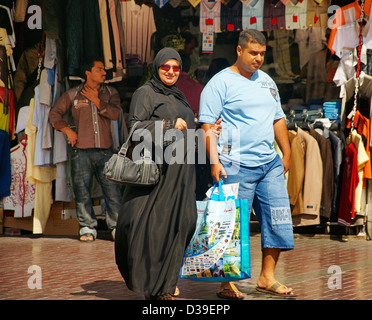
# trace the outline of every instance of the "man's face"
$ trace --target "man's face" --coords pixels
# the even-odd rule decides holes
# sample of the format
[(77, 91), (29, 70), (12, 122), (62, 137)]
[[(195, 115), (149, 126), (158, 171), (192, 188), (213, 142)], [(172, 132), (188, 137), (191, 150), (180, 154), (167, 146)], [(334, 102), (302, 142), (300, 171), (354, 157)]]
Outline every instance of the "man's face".
[(104, 68), (104, 64), (103, 63), (99, 61), (95, 61), (94, 64), (94, 65), (91, 70), (86, 72), (87, 76), (87, 79), (91, 79), (90, 80), (98, 83), (102, 83), (105, 81), (106, 77), (106, 72)]
[(240, 46), (237, 47), (238, 60), (240, 65), (246, 72), (253, 73), (259, 69), (262, 65), (264, 61), (264, 57), (266, 52), (266, 47), (267, 46), (256, 43), (249, 42), (246, 47), (243, 48)]

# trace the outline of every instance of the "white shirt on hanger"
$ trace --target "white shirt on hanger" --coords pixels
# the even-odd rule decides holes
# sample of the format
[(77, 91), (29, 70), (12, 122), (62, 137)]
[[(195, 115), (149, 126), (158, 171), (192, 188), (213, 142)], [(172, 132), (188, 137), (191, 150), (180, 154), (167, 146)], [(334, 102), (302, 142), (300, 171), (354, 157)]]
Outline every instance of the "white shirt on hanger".
[[(340, 59), (348, 54), (354, 50), (354, 48), (358, 47), (359, 43), (359, 35), (360, 31), (358, 22), (353, 22), (339, 27), (338, 27), (337, 31), (332, 48), (335, 52), (335, 53)], [(363, 28), (363, 44), (366, 48), (371, 49), (372, 47), (372, 29), (368, 22)]]
[(137, 5), (134, 0), (121, 2), (121, 8), (122, 20), (124, 24), (125, 44), (127, 54), (137, 54), (142, 62), (146, 62), (148, 64), (152, 63), (154, 57), (153, 52), (151, 49), (151, 40), (152, 34), (156, 32), (156, 27), (153, 13), (153, 9), (144, 4), (141, 6)]
[(300, 29), (306, 29), (307, 27), (307, 0), (303, 0), (302, 2), (298, 1), (295, 5), (292, 1), (289, 1), (285, 8), (285, 16), (286, 28), (287, 30)]

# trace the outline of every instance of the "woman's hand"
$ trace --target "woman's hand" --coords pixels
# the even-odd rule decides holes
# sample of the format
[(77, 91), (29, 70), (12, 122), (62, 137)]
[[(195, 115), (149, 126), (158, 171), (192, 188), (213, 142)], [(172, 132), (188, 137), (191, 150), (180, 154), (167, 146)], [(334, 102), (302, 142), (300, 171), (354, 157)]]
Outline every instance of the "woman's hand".
[(186, 121), (181, 118), (177, 118), (175, 126), (175, 129), (182, 130), (187, 130), (188, 128), (187, 129), (187, 125)]

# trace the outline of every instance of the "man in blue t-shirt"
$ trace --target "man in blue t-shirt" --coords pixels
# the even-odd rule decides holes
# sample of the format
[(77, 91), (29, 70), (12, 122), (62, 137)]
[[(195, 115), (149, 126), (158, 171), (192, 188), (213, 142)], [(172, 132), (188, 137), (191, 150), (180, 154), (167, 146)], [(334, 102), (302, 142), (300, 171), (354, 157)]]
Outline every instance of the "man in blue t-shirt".
[[(287, 190), (284, 177), (290, 166), (290, 147), (285, 118), (282, 108), (277, 87), (273, 80), (264, 72), (259, 69), (263, 63), (266, 50), (266, 39), (262, 33), (253, 29), (240, 32), (237, 50), (237, 59), (234, 65), (219, 72), (206, 85), (202, 93), (200, 101), (199, 121), (207, 136), (206, 147), (211, 163), (211, 172), (215, 182), (222, 178), (226, 184), (239, 182), (239, 198), (245, 198), (249, 200), (249, 206), (253, 208), (261, 227), (262, 267), (256, 289), (261, 292), (269, 293), (286, 297), (294, 297), (293, 290), (275, 280), (274, 271), (281, 251), (294, 249), (293, 232), (291, 214)], [(217, 293), (221, 297), (231, 299), (242, 299), (242, 295), (231, 282), (222, 285)], [(220, 116), (222, 120), (222, 130), (218, 140), (210, 129)], [(284, 155), (281, 159), (274, 149), (274, 139)]]

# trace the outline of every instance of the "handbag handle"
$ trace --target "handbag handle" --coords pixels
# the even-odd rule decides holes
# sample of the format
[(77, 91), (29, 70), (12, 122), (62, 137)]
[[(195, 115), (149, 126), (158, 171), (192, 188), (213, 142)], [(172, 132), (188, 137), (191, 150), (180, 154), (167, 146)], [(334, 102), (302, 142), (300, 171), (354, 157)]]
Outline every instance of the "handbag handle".
[(130, 141), (132, 135), (137, 125), (140, 121), (138, 121), (134, 123), (128, 135), (127, 139), (120, 149), (119, 154), (126, 156)]

